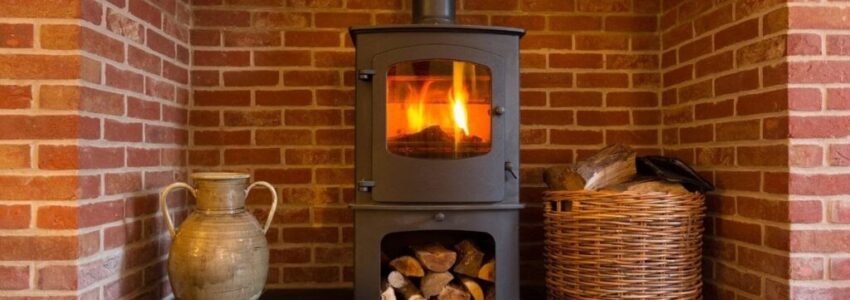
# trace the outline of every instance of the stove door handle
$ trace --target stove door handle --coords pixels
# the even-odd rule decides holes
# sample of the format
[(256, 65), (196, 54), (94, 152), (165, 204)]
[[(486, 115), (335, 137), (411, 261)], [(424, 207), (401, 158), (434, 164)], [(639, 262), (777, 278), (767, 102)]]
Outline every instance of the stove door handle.
[(518, 177), (514, 170), (512, 162), (508, 161), (506, 161), (505, 164), (505, 171), (509, 173), (514, 179), (518, 179)]

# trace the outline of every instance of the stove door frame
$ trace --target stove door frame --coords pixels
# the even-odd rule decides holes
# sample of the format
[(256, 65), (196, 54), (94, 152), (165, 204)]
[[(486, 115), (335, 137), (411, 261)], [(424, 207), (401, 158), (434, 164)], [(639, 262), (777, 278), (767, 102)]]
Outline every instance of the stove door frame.
[[(428, 44), (395, 48), (375, 55), (372, 59), (372, 66), (375, 72), (372, 82), (372, 108), (371, 113), (372, 151), (372, 177), (375, 185), (372, 189), (372, 200), (379, 202), (436, 203), (480, 203), (499, 202), (504, 200), (508, 176), (505, 170), (505, 145), (507, 133), (506, 116), (492, 113), (494, 107), (505, 107), (507, 92), (506, 87), (506, 70), (505, 58), (497, 54), (474, 48), (450, 44)], [(458, 60), (483, 65), (489, 68), (491, 73), (491, 151), (485, 155), (460, 159), (428, 159), (408, 157), (392, 153), (387, 149), (386, 114), (387, 73), (390, 67), (398, 63), (430, 59)]]

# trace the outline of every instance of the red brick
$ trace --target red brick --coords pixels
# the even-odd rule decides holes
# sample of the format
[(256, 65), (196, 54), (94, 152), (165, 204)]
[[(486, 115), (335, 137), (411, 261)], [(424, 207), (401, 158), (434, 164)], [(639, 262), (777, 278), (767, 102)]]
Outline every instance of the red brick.
[(788, 165), (794, 167), (815, 167), (823, 165), (823, 152), (820, 146), (812, 145), (792, 145), (789, 150), (788, 157), (789, 160)]
[(194, 136), (194, 141), (196, 145), (249, 145), (251, 137), (251, 132), (246, 130), (240, 130), (238, 131), (195, 131)]
[(733, 62), (734, 56), (731, 50), (703, 58), (696, 63), (696, 77), (705, 77), (712, 74), (724, 72), (733, 69)]
[(693, 79), (693, 65), (685, 65), (672, 70), (668, 71), (663, 74), (663, 82), (665, 87), (673, 86), (680, 83), (688, 81)]
[(603, 135), (602, 131), (584, 130), (556, 130), (552, 129), (550, 132), (550, 143), (561, 145), (595, 145), (602, 144), (603, 140)]
[[(31, 207), (28, 205), (0, 205), (0, 229), (25, 229), (30, 227), (31, 213), (30, 214)], [(4, 278), (1, 274), (0, 278)], [(0, 289), (3, 289), (1, 285)]]
[(171, 40), (151, 29), (147, 29), (147, 44), (150, 49), (163, 55), (167, 57), (171, 58), (175, 57), (176, 53), (176, 44)]
[(128, 50), (127, 59), (130, 65), (153, 74), (161, 74), (162, 64), (161, 59), (157, 56), (148, 52), (133, 46), (128, 46)]
[(62, 2), (58, 2), (51, 0), (4, 0), (0, 3), (3, 7), (0, 10), (0, 14), (6, 17), (39, 18), (77, 18), (81, 16), (81, 5), (79, 0), (71, 0)]
[(739, 241), (756, 245), (761, 245), (762, 234), (760, 225), (752, 223), (747, 223), (720, 218), (716, 224), (717, 232), (720, 237), (730, 238)]
[(124, 148), (110, 148), (90, 147), (68, 146), (40, 145), (39, 148), (39, 168), (53, 170), (82, 169), (91, 169), (114, 168), (124, 166)]
[(572, 45), (572, 36), (561, 34), (537, 34), (534, 33), (526, 35), (520, 42), (521, 50), (544, 49), (571, 49)]
[(733, 4), (724, 5), (712, 11), (701, 16), (694, 20), (694, 30), (698, 36), (727, 24), (731, 24), (733, 20)]
[(553, 53), (549, 55), (549, 67), (554, 68), (567, 68), (590, 69), (600, 69), (603, 65), (603, 56), (600, 54), (561, 54)]
[(824, 276), (824, 262), (822, 258), (816, 257), (791, 257), (789, 262), (790, 266), (790, 279), (805, 280), (822, 279)]
[(775, 145), (771, 146), (765, 145), (760, 146), (744, 147), (737, 147), (738, 166), (788, 166), (788, 147), (785, 145)]
[(333, 109), (327, 110), (289, 110), (285, 111), (285, 124), (295, 126), (319, 126), (340, 125), (342, 121), (340, 111)]
[(120, 12), (109, 9), (106, 18), (106, 27), (112, 32), (127, 38), (140, 44), (144, 44), (145, 36), (144, 26)]
[(607, 16), (605, 19), (605, 32), (655, 32), (657, 28), (657, 18), (654, 16)]
[(582, 110), (577, 112), (577, 124), (581, 126), (610, 126), (627, 125), (630, 123), (628, 111), (586, 111)]
[(813, 116), (809, 117), (792, 117), (789, 122), (790, 124), (790, 134), (792, 138), (838, 138), (850, 136), (850, 118), (835, 116)]
[(716, 171), (715, 184), (718, 189), (725, 190), (752, 191), (760, 191), (761, 184), (761, 180), (759, 172), (751, 171)]
[(29, 276), (30, 270), (29, 266), (0, 266), (0, 290), (8, 291), (15, 290), (22, 290), (29, 289)]
[(619, 69), (642, 70), (655, 70), (659, 67), (658, 57), (655, 55), (630, 55), (608, 54), (606, 58), (606, 69)]
[(200, 106), (249, 106), (251, 101), (251, 95), (250, 91), (210, 91), (196, 90), (194, 93), (194, 104)]
[(193, 58), (194, 64), (198, 66), (248, 66), (250, 63), (250, 52), (246, 51), (202, 51), (194, 51)]
[(30, 156), (30, 145), (0, 145), (0, 169), (6, 169), (29, 168), (31, 163)]
[(323, 130), (316, 130), (316, 143), (319, 145), (347, 145), (352, 146), (354, 143), (354, 130), (350, 129), (327, 129)]
[(573, 124), (574, 115), (573, 111), (565, 110), (527, 110), (529, 109), (520, 111), (521, 119), (521, 123), (524, 125), (566, 125)]
[(281, 156), (280, 149), (276, 148), (253, 148), (251, 149), (225, 149), (224, 154), (224, 163), (227, 165), (262, 165), (279, 164), (281, 160)]
[(188, 160), (190, 165), (197, 166), (216, 166), (220, 164), (220, 155), (218, 150), (190, 150), (188, 154)]
[(617, 73), (581, 73), (576, 75), (576, 84), (578, 87), (591, 88), (624, 88), (629, 86), (629, 78), (627, 74)]
[(276, 71), (225, 71), (223, 74), (224, 86), (273, 86), (278, 84), (280, 80), (280, 73)]
[(314, 165), (337, 164), (342, 163), (342, 152), (338, 149), (287, 149), (285, 153), (285, 160), (287, 165)]
[(594, 31), (602, 29), (602, 18), (598, 16), (571, 16), (553, 15), (549, 17), (549, 29), (557, 31), (567, 31), (571, 32), (578, 31)]
[(750, 273), (743, 272), (721, 263), (717, 263), (716, 266), (716, 276), (719, 282), (729, 285), (754, 295), (759, 295), (761, 292), (761, 276)]
[[(828, 110), (850, 110), (850, 89), (846, 88), (832, 88), (827, 90), (826, 105)], [(811, 105), (805, 106), (813, 111), (821, 110), (821, 99), (819, 91), (815, 94), (814, 92), (806, 95)]]
[(846, 166), (850, 165), (850, 144), (840, 144), (838, 145), (830, 145), (829, 148), (828, 159), (829, 165), (834, 166)]
[(717, 50), (736, 43), (756, 38), (759, 34), (759, 23), (758, 19), (750, 19), (750, 20), (739, 23), (720, 31), (714, 35), (714, 49)]
[(185, 129), (164, 126), (150, 125), (145, 125), (145, 142), (150, 143), (175, 144), (184, 145), (188, 143), (188, 137), (187, 130)]
[[(593, 107), (601, 107), (602, 103), (602, 93), (598, 92), (580, 91), (560, 91), (554, 92), (554, 91), (550, 93), (550, 103), (551, 107), (580, 107), (584, 106)], [(545, 97), (544, 102), (545, 104)]]
[(840, 201), (831, 201), (829, 210), (830, 214), (829, 221), (833, 223), (843, 224), (850, 223), (850, 203), (844, 201)]
[(654, 145), (658, 144), (658, 130), (652, 129), (650, 130), (606, 130), (605, 135), (606, 143), (618, 143), (634, 145)]
[(282, 42), (281, 33), (276, 31), (266, 31), (258, 32), (254, 31), (250, 32), (230, 31), (223, 31), (224, 41), (224, 45), (227, 47), (261, 47), (280, 46)]
[(182, 67), (172, 63), (168, 61), (163, 61), (163, 76), (168, 79), (184, 85), (189, 83), (189, 73), (188, 69)]
[(4, 54), (0, 56), (0, 77), (8, 79), (35, 79), (44, 80), (55, 79), (59, 80), (64, 79), (78, 79), (80, 75), (80, 71), (81, 65), (79, 56), (73, 55), (26, 55)]
[(805, 175), (799, 174), (791, 174), (789, 189), (791, 193), (799, 195), (838, 195), (850, 193), (850, 185), (845, 184), (850, 178), (850, 174), (836, 174), (832, 175), (820, 174)]
[(256, 104), (263, 106), (306, 106), (312, 104), (313, 93), (309, 90), (292, 90), (270, 91), (260, 91), (256, 91)]
[(285, 45), (289, 47), (336, 47), (340, 46), (340, 34), (336, 31), (287, 31), (285, 34)]
[(316, 183), (321, 184), (346, 184), (352, 181), (354, 177), (354, 170), (351, 168), (317, 168), (315, 172), (315, 179)]
[(32, 94), (32, 86), (4, 85), (0, 85), (0, 109), (16, 109), (29, 108), (33, 99)]
[(132, 71), (119, 69), (110, 65), (106, 65), (106, 85), (116, 88), (140, 93), (144, 93), (144, 76)]
[(736, 62), (737, 66), (741, 67), (753, 64), (760, 63), (780, 58), (784, 58), (787, 54), (786, 45), (788, 43), (785, 36), (777, 36), (767, 39), (762, 39), (756, 42), (738, 49)]
[(339, 240), (339, 233), (337, 227), (292, 227), (288, 228), (283, 228), (282, 235), (284, 242), (296, 244), (303, 243), (337, 243)]
[(159, 149), (128, 148), (127, 149), (127, 167), (141, 167), (160, 166), (160, 153)]
[(142, 177), (140, 172), (131, 172), (129, 173), (121, 173), (105, 174), (105, 193), (108, 195), (124, 193), (136, 192), (142, 189)]
[(759, 86), (759, 74), (758, 69), (750, 69), (727, 75), (720, 77), (715, 80), (715, 95), (721, 95), (738, 92), (756, 90)]
[(692, 39), (694, 34), (693, 23), (688, 22), (679, 25), (662, 34), (661, 38), (661, 42), (664, 49), (669, 49)]
[(522, 158), (523, 163), (530, 164), (543, 164), (566, 163), (573, 163), (573, 153), (571, 150), (555, 149), (521, 149), (520, 155)]
[[(789, 89), (787, 94), (788, 100), (788, 109), (796, 111), (819, 111), (822, 106), (822, 96), (819, 89), (809, 88), (795, 88), (793, 89)], [(830, 95), (834, 90), (828, 90)]]
[(835, 7), (791, 7), (789, 10), (789, 28), (798, 29), (846, 29), (850, 28), (850, 24), (847, 24), (846, 20), (850, 14), (850, 9)]
[(575, 35), (575, 48), (578, 50), (628, 50), (629, 40), (627, 36), (621, 35)]
[(518, 0), (491, 1), (483, 0), (470, 0), (465, 2), (463, 8), (466, 10), (514, 10), (518, 8)]
[(313, 138), (310, 130), (292, 129), (273, 129), (269, 130), (256, 130), (256, 145), (307, 145), (312, 144)]
[(153, 101), (149, 101), (140, 99), (133, 97), (127, 97), (127, 115), (130, 117), (142, 119), (153, 120), (159, 120), (161, 111), (159, 103)]
[(199, 9), (194, 11), (194, 18), (193, 16), (194, 25), (199, 26), (224, 27), (246, 27), (250, 25), (251, 20), (250, 15), (247, 11), (225, 10), (213, 10)]
[(283, 76), (285, 85), (288, 86), (300, 87), (305, 86), (337, 86), (340, 82), (339, 72), (333, 71), (321, 71), (318, 70), (314, 71), (285, 71)]
[(774, 254), (739, 246), (738, 249), (738, 263), (742, 266), (754, 270), (759, 271), (782, 278), (789, 278), (789, 262), (790, 258), (786, 256)]
[(539, 73), (529, 72), (521, 74), (521, 86), (524, 88), (538, 88), (561, 87), (572, 87), (572, 73)]
[(327, 12), (320, 12), (315, 14), (315, 28), (347, 28), (352, 26), (365, 25), (371, 24), (371, 14), (367, 13), (343, 12), (345, 13)]
[(299, 50), (278, 50), (274, 51), (254, 51), (254, 61), (257, 66), (308, 66), (312, 63), (309, 51)]
[(577, 11), (584, 12), (626, 12), (630, 11), (631, 7), (631, 1), (623, 0), (576, 0)]
[(790, 250), (794, 252), (827, 253), (839, 252), (850, 247), (850, 231), (844, 230), (794, 230), (790, 232)]
[(274, 264), (279, 264), (281, 263), (286, 264), (307, 263), (311, 262), (311, 249), (307, 247), (287, 247), (289, 248), (277, 249), (270, 249), (270, 262)]
[[(255, 13), (252, 27), (256, 28), (271, 29), (300, 28), (309, 27), (311, 23), (311, 14), (307, 13), (281, 12), (269, 12), (261, 11)], [(339, 1), (337, 0), (329, 0), (332, 1)]]
[(710, 53), (712, 53), (712, 40), (710, 36), (708, 36), (687, 43), (679, 47), (678, 54), (678, 59), (679, 63), (687, 62)]
[(321, 266), (317, 267), (283, 267), (283, 283), (332, 283), (339, 282), (340, 278), (339, 267), (335, 266)]
[(29, 24), (0, 24), (0, 48), (32, 48), (33, 44), (33, 25)]

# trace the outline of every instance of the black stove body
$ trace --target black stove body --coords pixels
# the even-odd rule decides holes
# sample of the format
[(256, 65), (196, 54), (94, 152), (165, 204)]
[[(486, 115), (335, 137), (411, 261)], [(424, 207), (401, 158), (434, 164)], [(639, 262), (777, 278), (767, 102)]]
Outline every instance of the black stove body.
[(354, 205), (355, 273), (355, 295), (358, 300), (379, 300), (382, 271), (381, 255), (389, 249), (387, 237), (405, 235), (396, 241), (468, 236), (475, 237), (492, 252), (496, 262), (496, 300), (519, 300), (519, 264), (518, 243), (519, 211), (523, 206), (519, 201), (519, 41), (525, 30), (503, 27), (454, 25), (454, 0), (413, 0), (415, 25), (352, 27), (350, 32), (356, 46), (356, 137), (355, 160), (357, 193)]

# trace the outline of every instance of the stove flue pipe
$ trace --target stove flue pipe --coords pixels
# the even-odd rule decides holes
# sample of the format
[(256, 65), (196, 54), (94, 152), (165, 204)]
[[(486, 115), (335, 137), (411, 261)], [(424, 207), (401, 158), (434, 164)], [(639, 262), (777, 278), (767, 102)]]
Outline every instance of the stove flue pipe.
[(413, 23), (418, 24), (451, 24), (455, 23), (455, 0), (413, 0)]

